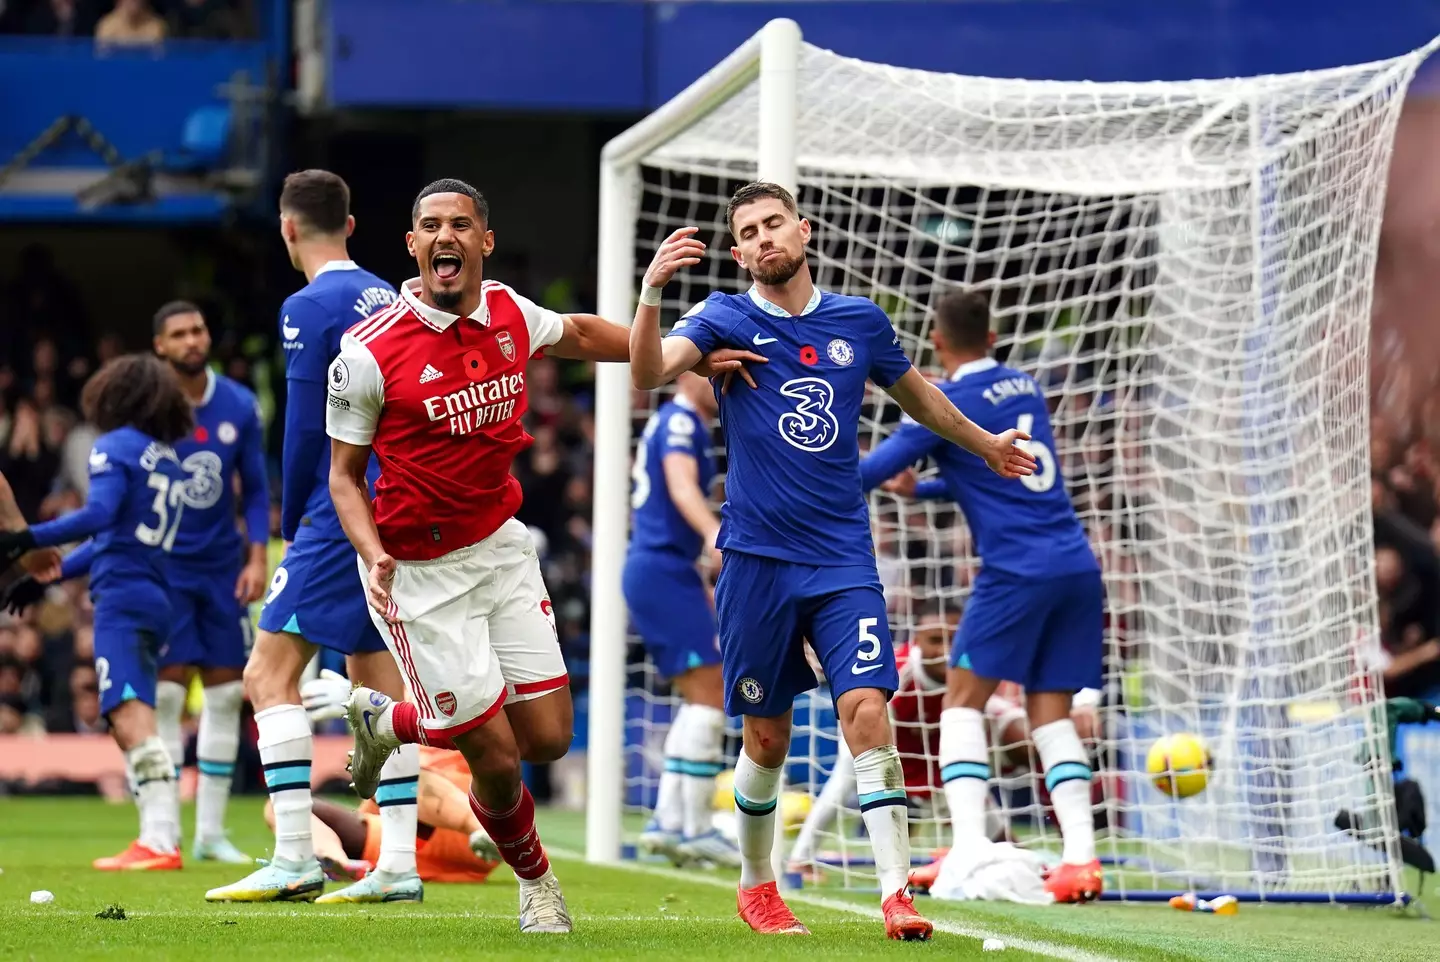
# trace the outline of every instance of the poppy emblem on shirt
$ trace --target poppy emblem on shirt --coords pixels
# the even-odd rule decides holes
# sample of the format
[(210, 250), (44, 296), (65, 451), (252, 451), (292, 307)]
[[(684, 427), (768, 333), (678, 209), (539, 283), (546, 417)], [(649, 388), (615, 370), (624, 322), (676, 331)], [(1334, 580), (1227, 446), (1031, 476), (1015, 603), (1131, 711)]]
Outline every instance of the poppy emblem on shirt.
[(814, 366), (818, 361), (818, 353), (815, 347), (811, 345), (806, 345), (801, 347), (799, 354), (799, 359), (803, 365)]
[(480, 382), (488, 372), (488, 365), (479, 349), (474, 349), (467, 352), (462, 359), (462, 366), (468, 378), (474, 382)]
[(513, 340), (509, 332), (502, 331), (496, 335), (496, 340), (502, 354), (506, 361), (513, 362), (516, 356), (516, 348)]
[(198, 425), (195, 429), (195, 440), (200, 443), (204, 443), (208, 441), (209, 435), (207, 428), (202, 425)]

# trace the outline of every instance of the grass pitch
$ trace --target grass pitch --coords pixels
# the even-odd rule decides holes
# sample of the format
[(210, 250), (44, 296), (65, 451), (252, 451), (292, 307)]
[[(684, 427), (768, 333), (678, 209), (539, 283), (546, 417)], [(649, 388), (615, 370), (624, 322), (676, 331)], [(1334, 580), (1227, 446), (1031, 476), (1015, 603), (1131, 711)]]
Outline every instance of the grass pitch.
[[(520, 936), (516, 921), (517, 897), (514, 880), (503, 869), (485, 886), (428, 885), (423, 905), (209, 905), (202, 900), (205, 889), (240, 878), (245, 868), (189, 864), (179, 873), (107, 874), (91, 870), (90, 859), (118, 851), (134, 837), (134, 809), (93, 800), (0, 800), (0, 960), (205, 960), (277, 962), (496, 959), (628, 960), (642, 958), (749, 960), (909, 958), (1013, 960), (1235, 960), (1373, 960), (1430, 962), (1440, 956), (1440, 925), (1386, 910), (1246, 905), (1235, 918), (1188, 914), (1160, 906), (1027, 907), (1001, 904), (962, 905), (921, 899), (916, 902), (938, 925), (931, 945), (885, 942), (875, 897), (827, 890), (801, 892), (790, 903), (815, 934), (809, 938), (755, 936), (735, 918), (734, 883), (730, 875), (680, 872), (656, 867), (593, 867), (568, 854), (583, 849), (583, 823), (573, 813), (544, 813), (540, 823), (577, 924), (571, 936)], [(270, 838), (260, 816), (262, 799), (236, 798), (231, 809), (232, 839), (252, 855), (267, 855)], [(55, 893), (53, 904), (30, 904), (29, 895), (39, 889)], [(1004, 940), (1004, 952), (981, 952), (985, 937)], [(96, 917), (114, 904), (124, 910), (124, 920)], [(194, 824), (187, 807), (184, 825)]]

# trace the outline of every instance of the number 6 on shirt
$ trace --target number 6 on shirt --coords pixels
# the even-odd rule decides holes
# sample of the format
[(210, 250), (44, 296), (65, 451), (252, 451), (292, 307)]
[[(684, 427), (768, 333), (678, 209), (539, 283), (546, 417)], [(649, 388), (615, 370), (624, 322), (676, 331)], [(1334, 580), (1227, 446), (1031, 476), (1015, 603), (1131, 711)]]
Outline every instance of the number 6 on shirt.
[[(1046, 492), (1054, 485), (1057, 473), (1054, 455), (1042, 442), (1033, 439), (1029, 441), (1017, 442), (1017, 446), (1033, 456), (1037, 463), (1037, 469), (1033, 474), (1020, 477), (1021, 482), (1031, 491)], [(1020, 415), (1016, 426), (1019, 431), (1028, 435), (1033, 428), (1035, 418), (1032, 413), (1025, 413)]]

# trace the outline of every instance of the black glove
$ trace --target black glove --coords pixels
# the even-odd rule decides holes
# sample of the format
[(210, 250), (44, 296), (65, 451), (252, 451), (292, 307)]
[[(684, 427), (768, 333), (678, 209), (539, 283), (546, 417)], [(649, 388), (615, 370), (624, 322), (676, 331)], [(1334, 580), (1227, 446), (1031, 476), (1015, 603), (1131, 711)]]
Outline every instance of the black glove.
[(36, 541), (29, 528), (18, 531), (12, 531), (0, 532), (0, 569), (7, 568), (26, 553), (36, 548)]
[(0, 597), (0, 609), (8, 610), (15, 615), (20, 615), (27, 608), (41, 600), (44, 596), (48, 586), (27, 575), (11, 584)]

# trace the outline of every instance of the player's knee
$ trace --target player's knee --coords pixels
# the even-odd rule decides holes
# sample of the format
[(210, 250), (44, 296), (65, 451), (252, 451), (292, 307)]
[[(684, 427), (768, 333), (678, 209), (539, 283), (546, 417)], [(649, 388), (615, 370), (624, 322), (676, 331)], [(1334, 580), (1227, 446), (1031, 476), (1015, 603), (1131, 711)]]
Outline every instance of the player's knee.
[(546, 731), (534, 733), (525, 738), (520, 753), (524, 760), (533, 764), (544, 764), (556, 761), (565, 756), (569, 750), (571, 739), (570, 733)]
[(890, 741), (889, 717), (884, 696), (876, 689), (864, 689), (846, 693), (839, 708), (840, 720), (847, 741), (853, 753), (857, 754)]

